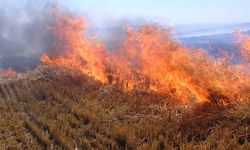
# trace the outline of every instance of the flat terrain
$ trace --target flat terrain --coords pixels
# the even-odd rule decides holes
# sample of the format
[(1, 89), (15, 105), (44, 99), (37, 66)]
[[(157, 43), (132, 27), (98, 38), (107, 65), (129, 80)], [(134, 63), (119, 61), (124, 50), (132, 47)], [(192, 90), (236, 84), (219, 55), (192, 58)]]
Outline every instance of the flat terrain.
[(23, 74), (18, 74), (0, 77), (0, 149), (110, 149), (176, 149), (250, 149), (250, 102), (232, 103), (226, 106), (211, 103), (195, 104), (180, 104), (163, 95), (155, 93), (149, 93), (139, 90), (129, 91), (124, 91), (118, 87), (113, 85), (104, 85), (84, 75), (72, 70), (41, 65), (34, 71)]

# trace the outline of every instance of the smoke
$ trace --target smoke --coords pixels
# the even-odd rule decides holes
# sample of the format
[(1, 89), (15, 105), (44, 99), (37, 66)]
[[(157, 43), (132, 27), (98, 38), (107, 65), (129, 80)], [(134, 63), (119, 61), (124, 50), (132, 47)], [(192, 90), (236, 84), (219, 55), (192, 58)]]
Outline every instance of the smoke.
[(10, 67), (19, 70), (26, 70), (36, 66), (39, 63), (38, 58), (41, 54), (48, 51), (52, 45), (54, 37), (53, 36), (48, 29), (48, 27), (51, 21), (49, 15), (50, 17), (50, 7), (52, 3), (47, 1), (43, 1), (37, 0), (35, 1), (31, 0), (16, 0), (15, 2), (11, 1), (12, 2), (1, 1), (0, 4), (0, 67), (3, 68)]
[[(36, 67), (39, 63), (39, 58), (43, 53), (50, 54), (52, 51), (55, 38), (53, 34), (49, 29), (49, 28), (53, 22), (52, 11), (51, 6), (55, 5), (59, 5), (61, 10), (66, 11), (64, 12), (73, 11), (68, 8), (63, 7), (61, 3), (57, 3), (56, 0), (16, 0), (14, 1), (0, 1), (0, 68), (12, 68), (18, 71), (24, 71), (32, 69)], [(100, 22), (96, 24), (97, 19), (90, 16), (92, 15), (82, 12), (81, 13), (82, 16), (87, 17), (87, 20), (90, 20), (90, 24), (87, 31), (87, 34), (98, 34), (101, 41), (105, 42), (106, 46), (110, 49), (114, 49), (121, 40), (122, 42), (125, 34), (124, 29), (129, 26), (134, 27), (139, 26), (146, 23), (152, 23), (149, 19), (141, 18), (131, 18), (133, 17), (115, 19), (113, 20), (110, 18)]]
[(146, 18), (141, 16), (137, 17), (128, 16), (120, 18), (116, 19), (112, 18), (107, 18), (101, 21), (103, 22), (95, 25), (90, 24), (92, 25), (88, 28), (89, 33), (94, 33), (98, 34), (98, 38), (103, 42), (104, 42), (108, 49), (112, 51), (116, 49), (121, 43), (124, 39), (126, 35), (126, 30), (130, 28), (137, 29), (144, 25), (148, 24), (153, 25), (157, 27), (168, 27), (170, 30), (171, 28), (168, 23), (169, 22), (165, 22), (156, 18)]

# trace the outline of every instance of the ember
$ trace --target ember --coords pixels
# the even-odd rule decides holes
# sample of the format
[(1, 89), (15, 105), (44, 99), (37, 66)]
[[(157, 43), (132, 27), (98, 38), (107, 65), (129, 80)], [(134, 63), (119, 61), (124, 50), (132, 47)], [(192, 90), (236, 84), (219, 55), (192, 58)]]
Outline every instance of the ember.
[(11, 75), (16, 73), (16, 71), (10, 68), (6, 69), (2, 70), (1, 69), (0, 74), (7, 75)]

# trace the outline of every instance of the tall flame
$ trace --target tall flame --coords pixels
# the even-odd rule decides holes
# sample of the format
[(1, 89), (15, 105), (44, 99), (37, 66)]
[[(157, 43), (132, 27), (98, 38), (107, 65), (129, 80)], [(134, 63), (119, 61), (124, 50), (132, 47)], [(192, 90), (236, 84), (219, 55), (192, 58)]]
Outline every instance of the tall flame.
[(195, 100), (201, 102), (205, 101), (226, 102), (230, 100), (239, 100), (246, 99), (246, 91), (250, 89), (249, 63), (250, 41), (249, 36), (243, 40), (241, 48), (242, 58), (248, 60), (238, 64), (233, 64), (227, 59), (223, 57), (219, 59), (209, 56), (205, 50), (196, 48), (189, 48), (182, 45), (170, 38), (170, 30), (161, 28), (150, 25), (145, 25), (137, 29), (127, 29), (125, 39), (118, 49), (112, 53), (105, 48), (103, 44), (84, 35), (86, 24), (86, 20), (82, 17), (69, 14), (65, 14), (55, 11), (54, 18), (54, 25), (52, 30), (57, 39), (54, 49), (55, 52), (62, 51), (59, 55), (53, 56), (43, 55), (40, 60), (45, 63), (70, 67), (77, 69), (90, 76), (106, 84), (118, 84), (126, 90), (131, 90), (136, 88), (140, 88), (149, 91), (164, 93), (171, 96), (176, 99), (183, 101)]
[(58, 52), (63, 51), (62, 55), (60, 55), (50, 58), (46, 55), (41, 56), (41, 61), (46, 63), (59, 65), (68, 66), (74, 68), (76, 68), (100, 81), (105, 82), (106, 78), (104, 70), (104, 66), (103, 62), (105, 58), (105, 51), (102, 45), (98, 43), (96, 44), (91, 43), (87, 38), (83, 36), (84, 31), (84, 27), (86, 27), (87, 21), (83, 17), (79, 17), (68, 14), (62, 14), (55, 8), (54, 15), (54, 26), (51, 28), (58, 41), (56, 42), (53, 51)]
[(249, 65), (250, 61), (250, 36), (243, 32), (241, 32), (240, 35), (241, 39), (243, 39), (243, 41), (241, 43), (241, 48), (240, 52), (241, 56), (243, 59), (243, 61), (246, 61)]

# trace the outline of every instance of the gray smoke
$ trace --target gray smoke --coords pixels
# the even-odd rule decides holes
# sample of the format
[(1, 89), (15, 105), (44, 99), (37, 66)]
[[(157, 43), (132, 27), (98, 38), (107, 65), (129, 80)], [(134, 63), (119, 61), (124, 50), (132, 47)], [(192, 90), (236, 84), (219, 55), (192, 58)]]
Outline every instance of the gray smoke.
[(48, 51), (52, 45), (54, 38), (52, 34), (48, 29), (50, 22), (50, 7), (52, 3), (47, 2), (39, 0), (15, 0), (15, 3), (11, 0), (9, 2), (3, 1), (0, 2), (0, 68), (6, 68), (10, 67), (15, 69), (19, 71), (30, 69), (36, 66), (39, 62), (39, 58), (40, 54)]
[[(24, 71), (32, 69), (36, 67), (40, 63), (39, 60), (40, 55), (43, 53), (52, 54), (51, 48), (52, 49), (55, 38), (49, 29), (48, 29), (53, 21), (51, 17), (51, 6), (56, 5), (54, 4), (60, 5), (60, 9), (69, 12), (68, 8), (64, 8), (59, 4), (55, 2), (57, 0), (2, 0), (0, 3), (0, 68), (12, 68), (18, 71)], [(142, 18), (129, 18), (116, 20), (108, 19), (98, 24), (91, 24), (88, 29), (88, 34), (97, 33), (100, 40), (104, 42), (109, 49), (115, 49), (123, 39), (125, 34), (123, 29), (126, 27), (137, 27), (145, 23), (156, 24), (151, 21)], [(97, 18), (91, 18), (88, 14), (81, 12), (80, 14), (87, 18), (91, 22)], [(69, 11), (72, 13), (72, 10)]]

